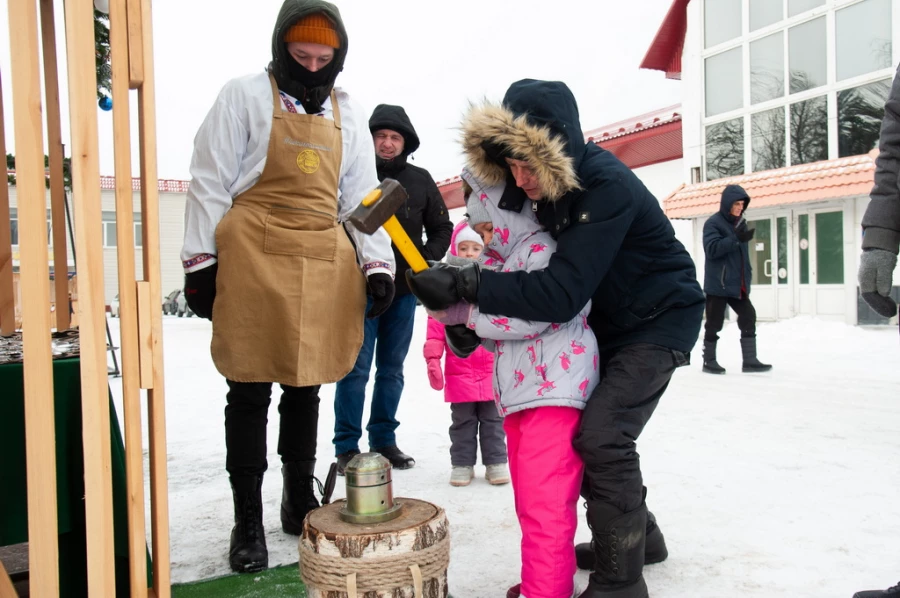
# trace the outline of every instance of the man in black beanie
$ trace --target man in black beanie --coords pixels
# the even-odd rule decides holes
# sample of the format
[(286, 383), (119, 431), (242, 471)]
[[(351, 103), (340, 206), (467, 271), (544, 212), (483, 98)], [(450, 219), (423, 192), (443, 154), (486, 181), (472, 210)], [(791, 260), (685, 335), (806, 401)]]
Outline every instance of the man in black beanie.
[[(395, 246), (394, 253), (397, 265), (396, 292), (390, 307), (379, 317), (365, 321), (365, 339), (353, 370), (337, 384), (335, 396), (335, 428), (334, 445), (340, 474), (353, 456), (358, 454), (366, 386), (374, 356), (376, 372), (369, 422), (366, 427), (370, 449), (385, 456), (395, 469), (408, 469), (415, 465), (414, 459), (398, 449), (395, 432), (399, 425), (396, 414), (404, 385), (403, 366), (412, 337), (416, 299), (410, 292), (404, 278), (409, 266)], [(408, 163), (407, 158), (420, 146), (420, 141), (404, 109), (399, 106), (381, 104), (376, 107), (369, 121), (369, 128), (373, 136), (379, 181), (388, 178), (396, 179), (406, 190), (408, 198), (396, 213), (397, 218), (425, 260), (440, 261), (448, 249), (453, 228), (440, 192), (428, 171)], [(423, 244), (423, 230), (426, 238)]]

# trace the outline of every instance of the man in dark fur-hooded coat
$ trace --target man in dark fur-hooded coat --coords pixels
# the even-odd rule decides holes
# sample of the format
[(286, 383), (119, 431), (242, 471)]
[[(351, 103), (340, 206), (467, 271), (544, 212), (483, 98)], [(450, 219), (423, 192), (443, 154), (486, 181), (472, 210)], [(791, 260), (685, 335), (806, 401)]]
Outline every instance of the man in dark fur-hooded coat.
[(500, 206), (513, 211), (530, 210), (559, 243), (545, 271), (506, 273), (441, 265), (409, 277), (412, 290), (428, 309), (441, 310), (461, 300), (478, 303), (481, 312), (539, 321), (566, 322), (592, 299), (589, 321), (601, 350), (601, 381), (590, 398), (575, 443), (585, 463), (584, 493), (596, 552), (595, 570), (582, 598), (647, 596), (641, 569), (653, 550), (658, 561), (665, 550), (663, 538), (644, 502), (645, 494), (635, 442), (653, 412), (677, 367), (686, 364), (698, 336), (705, 298), (696, 278), (695, 266), (654, 197), (628, 167), (598, 145), (584, 141), (575, 98), (564, 83), (522, 79), (509, 88), (501, 105), (488, 103), (471, 107), (462, 124), (462, 139), (468, 167), (488, 185), (508, 181)]

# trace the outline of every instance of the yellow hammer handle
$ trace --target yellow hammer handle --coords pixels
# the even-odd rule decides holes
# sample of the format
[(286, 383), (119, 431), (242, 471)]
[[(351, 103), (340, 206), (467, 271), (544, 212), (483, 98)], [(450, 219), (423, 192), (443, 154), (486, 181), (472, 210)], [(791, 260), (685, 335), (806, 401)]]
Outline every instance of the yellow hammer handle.
[(427, 269), (428, 265), (404, 229), (395, 216), (391, 216), (384, 224), (383, 227), (387, 232), (394, 243), (415, 274)]

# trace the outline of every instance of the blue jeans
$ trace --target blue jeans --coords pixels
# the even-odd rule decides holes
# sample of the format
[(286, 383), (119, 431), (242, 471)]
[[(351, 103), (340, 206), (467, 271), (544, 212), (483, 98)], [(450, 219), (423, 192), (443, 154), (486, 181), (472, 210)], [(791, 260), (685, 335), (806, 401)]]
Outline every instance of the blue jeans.
[[(416, 297), (410, 293), (395, 298), (390, 307), (379, 317), (365, 320), (363, 344), (353, 370), (337, 383), (335, 395), (335, 431), (334, 442), (336, 455), (359, 449), (359, 441), (362, 435), (361, 425), (367, 384), (374, 354), (376, 368), (374, 389), (368, 426), (369, 447), (373, 449), (396, 445), (395, 431), (399, 424), (395, 417), (404, 385), (403, 364), (408, 352), (412, 336), (416, 304)], [(371, 307), (372, 301), (370, 297), (367, 302), (367, 309)]]

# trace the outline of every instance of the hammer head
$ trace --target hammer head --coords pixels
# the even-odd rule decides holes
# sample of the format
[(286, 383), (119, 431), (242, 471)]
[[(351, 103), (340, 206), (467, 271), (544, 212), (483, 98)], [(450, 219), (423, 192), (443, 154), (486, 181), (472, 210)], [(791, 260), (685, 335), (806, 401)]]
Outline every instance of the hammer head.
[(364, 198), (348, 219), (359, 231), (370, 235), (376, 232), (390, 217), (394, 215), (400, 207), (407, 199), (408, 195), (404, 188), (398, 181), (386, 177), (376, 189)]

